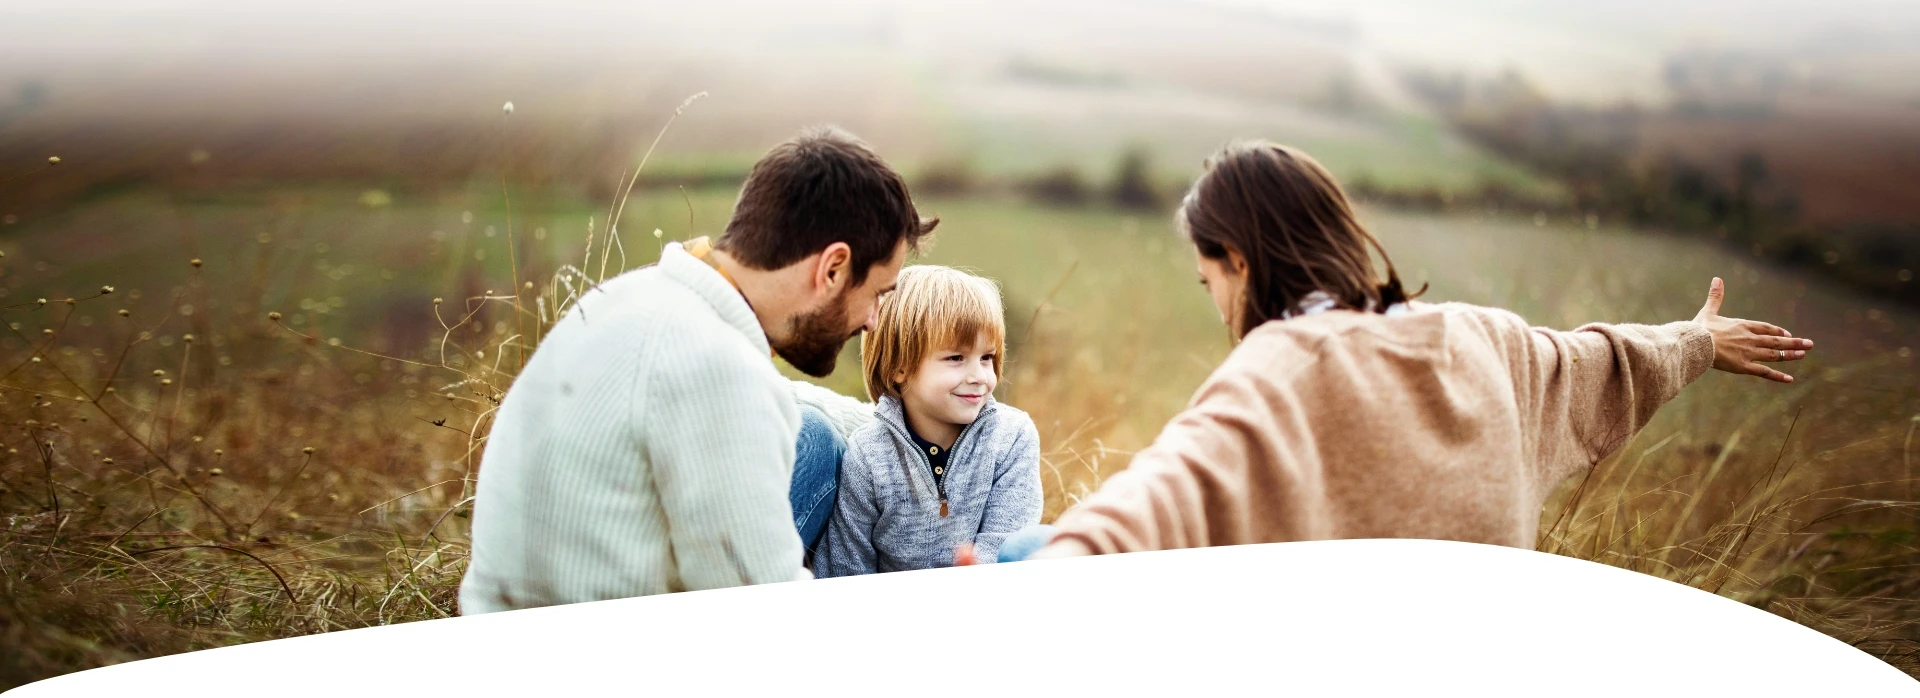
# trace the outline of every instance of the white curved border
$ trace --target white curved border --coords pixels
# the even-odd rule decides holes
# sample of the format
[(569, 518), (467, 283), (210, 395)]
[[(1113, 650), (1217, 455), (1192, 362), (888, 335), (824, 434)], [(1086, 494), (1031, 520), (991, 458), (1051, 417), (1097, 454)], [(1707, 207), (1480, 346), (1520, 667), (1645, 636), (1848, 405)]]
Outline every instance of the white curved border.
[(1171, 551), (821, 580), (593, 603), (332, 633), (163, 657), (57, 677), (15, 690), (18, 696), (123, 695), (490, 695), (663, 694), (957, 695), (1123, 693), (1186, 695), (1210, 693), (1596, 695), (1920, 695), (1920, 684), (1871, 656), (1798, 624), (1718, 596), (1638, 573), (1539, 552), (1475, 544), (1406, 540), (1350, 540)]

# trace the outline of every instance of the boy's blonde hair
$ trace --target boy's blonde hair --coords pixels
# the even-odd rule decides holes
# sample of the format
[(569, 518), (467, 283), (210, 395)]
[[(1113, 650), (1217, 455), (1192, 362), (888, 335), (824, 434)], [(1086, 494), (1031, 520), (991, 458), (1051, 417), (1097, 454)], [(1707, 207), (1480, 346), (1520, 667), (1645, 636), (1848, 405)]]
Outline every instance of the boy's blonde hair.
[(1001, 297), (995, 281), (949, 267), (934, 265), (914, 265), (901, 270), (894, 290), (881, 301), (874, 330), (863, 335), (861, 346), (864, 382), (870, 399), (877, 401), (883, 394), (899, 398), (901, 385), (892, 379), (897, 372), (912, 375), (929, 352), (969, 347), (983, 333), (993, 345), (993, 365), (996, 379), (1001, 376), (1005, 350), (1005, 328)]

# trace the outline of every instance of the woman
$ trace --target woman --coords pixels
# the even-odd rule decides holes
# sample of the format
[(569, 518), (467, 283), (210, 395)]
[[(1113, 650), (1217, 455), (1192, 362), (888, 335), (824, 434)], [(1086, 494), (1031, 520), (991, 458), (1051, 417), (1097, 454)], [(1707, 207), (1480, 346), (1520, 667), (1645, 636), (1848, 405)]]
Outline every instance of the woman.
[[(1051, 541), (1034, 558), (1264, 542), (1385, 537), (1459, 540), (1532, 548), (1545, 498), (1559, 481), (1591, 467), (1623, 444), (1664, 403), (1709, 367), (1790, 383), (1791, 377), (1757, 362), (1801, 360), (1813, 344), (1770, 324), (1720, 317), (1723, 282), (1714, 278), (1705, 306), (1693, 320), (1657, 326), (1591, 324), (1569, 332), (1530, 327), (1512, 312), (1457, 303), (1413, 303), (1389, 260), (1379, 280), (1369, 253), (1381, 246), (1356, 220), (1339, 185), (1312, 157), (1286, 146), (1260, 142), (1231, 146), (1214, 156), (1181, 205), (1177, 226), (1198, 252), (1198, 273), (1238, 345), (1152, 445), (1056, 522)], [(1038, 540), (1028, 534), (1007, 544), (1013, 559)]]

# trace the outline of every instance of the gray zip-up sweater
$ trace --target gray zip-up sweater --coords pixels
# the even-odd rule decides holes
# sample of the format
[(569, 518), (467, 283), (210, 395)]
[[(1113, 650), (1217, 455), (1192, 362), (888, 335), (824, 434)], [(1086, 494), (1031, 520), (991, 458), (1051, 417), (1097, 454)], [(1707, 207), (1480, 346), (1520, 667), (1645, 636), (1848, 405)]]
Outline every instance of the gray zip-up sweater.
[(884, 395), (875, 406), (875, 421), (854, 431), (841, 465), (836, 507), (816, 556), (816, 577), (830, 577), (950, 566), (959, 544), (973, 543), (977, 561), (994, 561), (1001, 543), (1020, 528), (1040, 521), (1043, 499), (1039, 470), (1039, 436), (1027, 413), (989, 398), (974, 423), (963, 428), (951, 450), (945, 480), (949, 516), (940, 517), (940, 498), (928, 460), (911, 441), (900, 401)]

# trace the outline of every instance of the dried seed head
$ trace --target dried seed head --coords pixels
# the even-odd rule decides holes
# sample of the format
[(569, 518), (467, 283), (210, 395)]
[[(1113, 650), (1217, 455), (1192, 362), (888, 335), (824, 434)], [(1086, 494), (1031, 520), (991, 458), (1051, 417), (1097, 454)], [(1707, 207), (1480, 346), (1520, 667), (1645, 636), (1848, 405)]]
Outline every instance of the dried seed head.
[(194, 342), (194, 335), (190, 334), (185, 334), (182, 338), (183, 342), (190, 344)]
[(663, 237), (663, 231), (657, 227), (653, 232), (653, 236), (658, 239)]
[(204, 441), (203, 437), (199, 436), (194, 436), (191, 440), (195, 443), (200, 443)]
[(171, 379), (162, 379), (160, 382), (162, 386), (169, 386), (173, 383)]
[(297, 512), (289, 512), (285, 515), (287, 519), (296, 521), (300, 519), (300, 514)]
[(534, 288), (533, 282), (529, 281), (524, 283), (524, 288), (530, 290)]
[(436, 297), (431, 301), (435, 306), (442, 304), (443, 300), (444, 299)]
[(100, 291), (101, 295), (106, 295), (114, 293), (114, 287), (110, 286), (102, 286)]
[(209, 469), (207, 474), (212, 477), (219, 477), (223, 475), (223, 469), (217, 467)]
[(503, 106), (503, 113), (508, 115), (512, 114), (514, 110), (514, 106), (512, 102), (508, 100)]
[(155, 369), (151, 374), (156, 377), (161, 377), (165, 375), (165, 371), (161, 369)]
[(340, 500), (339, 494), (335, 493), (330, 493), (328, 496), (329, 501), (336, 502)]
[(310, 455), (314, 453), (315, 449), (310, 446), (303, 448), (302, 452), (305, 454)]
[(271, 321), (277, 322), (281, 320), (282, 316), (278, 311), (268, 313), (268, 319)]
[(8, 448), (7, 451), (8, 455), (18, 455), (18, 450), (15, 448)]
[(37, 356), (33, 356), (30, 360), (31, 363), (42, 363), (41, 357)]
[(218, 457), (224, 455), (224, 450), (216, 448), (214, 451), (214, 455)]
[(91, 450), (91, 455), (96, 456), (100, 456), (102, 453), (102, 451), (98, 449)]
[(112, 394), (116, 392), (115, 388), (110, 386), (110, 387), (105, 388), (104, 393), (108, 394)]
[(71, 306), (76, 304), (76, 299), (72, 298), (64, 298), (64, 303)]
[(102, 459), (103, 464), (111, 465), (114, 464), (114, 459), (107, 457)]
[(49, 166), (56, 165), (61, 162), (61, 158), (57, 156), (50, 156), (48, 159)]
[(42, 334), (45, 335), (50, 336), (54, 334), (54, 331), (50, 328), (46, 328), (42, 330)]
[(34, 427), (38, 426), (39, 422), (33, 419), (29, 419), (25, 421), (25, 425), (29, 427)]
[(117, 312), (122, 317), (129, 317), (131, 313), (126, 309), (122, 309)]
[(202, 266), (203, 262), (200, 258), (194, 258), (189, 261), (190, 265), (197, 268)]
[(44, 305), (48, 303), (48, 300), (44, 298), (37, 298), (36, 303), (40, 305)]

